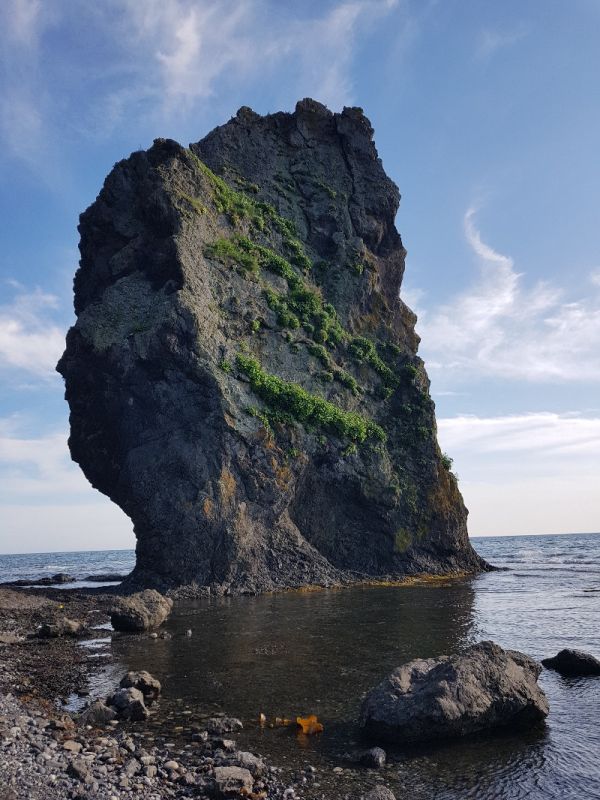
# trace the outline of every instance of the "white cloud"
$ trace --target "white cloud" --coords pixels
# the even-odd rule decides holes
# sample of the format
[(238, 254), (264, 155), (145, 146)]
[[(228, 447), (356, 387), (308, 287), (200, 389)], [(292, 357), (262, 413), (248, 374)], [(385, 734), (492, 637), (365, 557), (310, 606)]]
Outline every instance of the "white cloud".
[(438, 420), (440, 446), (453, 457), (456, 470), (460, 477), (460, 487), (470, 512), (469, 528), (472, 535), (499, 535), (537, 533), (594, 532), (600, 530), (600, 502), (598, 490), (598, 475), (600, 471), (600, 417), (587, 417), (581, 414), (559, 414), (548, 412), (490, 417), (462, 416)]
[(59, 308), (58, 298), (39, 289), (29, 292), (17, 285), (18, 292), (11, 303), (0, 306), (0, 368), (10, 368), (30, 373), (40, 378), (49, 379), (55, 375), (55, 366), (64, 348), (65, 340), (65, 329), (52, 320), (51, 313)]
[[(422, 352), (432, 372), (452, 381), (471, 382), (476, 376), (498, 377), (533, 382), (600, 381), (600, 291), (575, 299), (568, 298), (563, 290), (546, 282), (539, 282), (529, 289), (525, 284), (524, 275), (516, 271), (512, 258), (497, 251), (484, 242), (475, 225), (475, 208), (469, 208), (465, 215), (464, 226), (466, 239), (478, 262), (479, 274), (471, 286), (436, 307), (419, 310), (418, 330), (423, 339)], [(598, 286), (593, 273), (592, 280)]]

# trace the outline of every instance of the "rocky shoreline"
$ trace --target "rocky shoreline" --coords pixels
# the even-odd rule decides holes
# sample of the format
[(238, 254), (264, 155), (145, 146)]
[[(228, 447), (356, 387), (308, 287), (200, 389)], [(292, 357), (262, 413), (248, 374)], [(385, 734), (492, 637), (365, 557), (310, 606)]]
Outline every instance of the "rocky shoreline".
[[(109, 634), (105, 626), (116, 597), (106, 591), (16, 590), (0, 586), (0, 800), (63, 800), (67, 798), (96, 798), (103, 800), (203, 797), (218, 798), (240, 796), (289, 800), (326, 797), (318, 771), (310, 764), (294, 773), (266, 763), (260, 755), (238, 750), (234, 737), (242, 722), (224, 715), (191, 725), (188, 733), (171, 742), (143, 723), (114, 719), (95, 727), (64, 710), (67, 699), (87, 694), (90, 680), (111, 658), (109, 654), (100, 660), (90, 648), (80, 646), (83, 638)], [(83, 635), (43, 638), (33, 635), (43, 622), (61, 615), (86, 622)], [(393, 794), (381, 784), (369, 791), (372, 800), (391, 800)]]

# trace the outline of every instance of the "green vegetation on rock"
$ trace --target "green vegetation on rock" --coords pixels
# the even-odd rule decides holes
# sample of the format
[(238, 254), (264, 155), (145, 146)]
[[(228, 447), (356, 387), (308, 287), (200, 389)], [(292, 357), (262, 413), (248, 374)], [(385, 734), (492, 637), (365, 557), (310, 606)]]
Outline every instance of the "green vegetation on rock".
[(327, 429), (343, 438), (347, 438), (360, 443), (372, 438), (382, 441), (386, 440), (386, 434), (380, 426), (357, 413), (345, 411), (328, 401), (310, 393), (299, 385), (285, 381), (264, 371), (257, 359), (239, 354), (236, 360), (237, 366), (249, 379), (252, 390), (268, 405), (287, 414), (297, 422)]

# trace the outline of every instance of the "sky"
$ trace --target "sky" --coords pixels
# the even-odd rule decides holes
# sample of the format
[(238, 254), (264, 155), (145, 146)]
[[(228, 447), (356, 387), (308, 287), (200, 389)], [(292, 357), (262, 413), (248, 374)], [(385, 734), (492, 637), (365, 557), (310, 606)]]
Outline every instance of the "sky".
[(347, 105), (360, 105), (373, 123), (379, 155), (403, 195), (397, 223), (408, 253), (402, 296), (415, 310), (438, 419), (440, 445), (452, 457), (468, 509), (470, 535), (545, 534), (600, 531), (600, 103), (600, 1), (584, 0), (304, 0), (2, 0), (0, 18), (0, 552), (125, 548), (135, 544), (128, 518), (89, 485), (67, 452), (68, 412), (61, 379), (54, 371), (72, 315), (72, 278), (78, 262), (77, 216), (93, 201), (113, 163), (160, 137), (171, 137), (187, 145), (229, 119), (244, 104), (261, 113), (293, 109), (297, 100), (310, 95), (337, 112)]

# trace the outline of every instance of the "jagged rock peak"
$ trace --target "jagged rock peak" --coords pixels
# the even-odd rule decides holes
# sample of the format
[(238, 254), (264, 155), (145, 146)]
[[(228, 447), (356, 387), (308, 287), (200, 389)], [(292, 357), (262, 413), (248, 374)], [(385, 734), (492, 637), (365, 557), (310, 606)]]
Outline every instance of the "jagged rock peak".
[(58, 367), (64, 377), (71, 414), (70, 451), (92, 484), (119, 505), (132, 518), (137, 539), (137, 565), (128, 586), (252, 592), (314, 583), (325, 584), (427, 572), (473, 571), (485, 567), (468, 543), (465, 508), (455, 480), (437, 445), (434, 408), (414, 329), (415, 316), (398, 297), (406, 254), (394, 223), (400, 197), (376, 153), (371, 125), (359, 108), (335, 113), (307, 98), (292, 112), (261, 116), (243, 106), (231, 120), (186, 149), (173, 140), (157, 139), (148, 151), (137, 152), (114, 167), (96, 201), (80, 216), (81, 260), (74, 282), (77, 319)]

